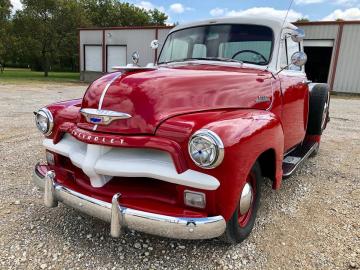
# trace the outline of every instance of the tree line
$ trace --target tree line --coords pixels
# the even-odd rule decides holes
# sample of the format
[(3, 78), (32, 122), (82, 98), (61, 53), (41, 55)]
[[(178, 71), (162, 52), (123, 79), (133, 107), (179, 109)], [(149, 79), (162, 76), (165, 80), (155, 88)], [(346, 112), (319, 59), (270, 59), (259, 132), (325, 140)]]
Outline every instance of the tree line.
[(0, 0), (0, 64), (7, 66), (20, 67), (29, 67), (33, 70), (44, 71), (44, 75), (47, 76), (50, 70), (65, 71), (77, 71), (79, 67), (78, 58), (78, 28), (89, 27), (132, 26), (141, 26), (164, 25), (167, 18), (166, 14), (156, 9), (147, 11), (134, 5), (116, 0), (21, 0), (23, 8), (12, 14), (12, 6), (10, 0)]

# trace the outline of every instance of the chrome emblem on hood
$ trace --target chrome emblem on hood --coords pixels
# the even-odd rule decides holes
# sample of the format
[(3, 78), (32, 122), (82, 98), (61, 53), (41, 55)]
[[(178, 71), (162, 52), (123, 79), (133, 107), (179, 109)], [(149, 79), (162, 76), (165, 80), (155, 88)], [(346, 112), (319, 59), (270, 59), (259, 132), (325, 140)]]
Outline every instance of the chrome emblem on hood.
[(107, 110), (102, 110), (96, 109), (86, 108), (80, 110), (81, 114), (86, 118), (87, 122), (97, 125), (108, 125), (115, 120), (128, 119), (132, 117), (131, 115), (126, 113)]

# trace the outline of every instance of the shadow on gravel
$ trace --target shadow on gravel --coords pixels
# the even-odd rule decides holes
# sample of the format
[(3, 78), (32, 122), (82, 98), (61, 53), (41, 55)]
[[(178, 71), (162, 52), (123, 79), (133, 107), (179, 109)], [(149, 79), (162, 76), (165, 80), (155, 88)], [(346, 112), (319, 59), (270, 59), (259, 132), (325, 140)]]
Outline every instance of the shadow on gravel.
[[(58, 244), (67, 246), (73, 255), (79, 259), (85, 258), (91, 261), (102, 261), (117, 262), (120, 264), (132, 265), (136, 261), (141, 262), (142, 266), (147, 264), (156, 265), (166, 261), (171, 264), (177, 265), (192, 264), (191, 259), (195, 259), (200, 255), (202, 261), (207, 260), (209, 264), (214, 264), (214, 259), (222, 257), (226, 252), (235, 247), (225, 243), (218, 239), (210, 240), (180, 240), (164, 238), (128, 230), (119, 238), (112, 238), (109, 234), (110, 227), (108, 223), (102, 221), (79, 213), (63, 205), (59, 204), (59, 208), (51, 209), (43, 208), (41, 212), (46, 216), (46, 220), (41, 220), (37, 217), (33, 218), (39, 220), (39, 225), (43, 228), (44, 238), (50, 240), (48, 244)], [(172, 254), (176, 252), (175, 256)]]
[[(303, 195), (301, 179), (297, 176), (287, 179), (283, 184), (282, 189), (276, 192), (271, 189), (272, 182), (268, 179), (264, 179), (261, 202), (255, 227), (253, 232), (247, 240), (237, 245), (230, 245), (218, 239), (196, 241), (163, 238), (133, 231), (128, 231), (119, 238), (115, 239), (109, 236), (110, 224), (82, 214), (61, 204), (58, 208), (50, 209), (41, 206), (41, 201), (34, 204), (35, 211), (31, 213), (29, 217), (41, 230), (37, 233), (47, 245), (49, 250), (57, 251), (62, 250), (75, 261), (87, 262), (91, 265), (127, 265), (130, 269), (134, 268), (145, 269), (152, 267), (159, 268), (175, 268), (212, 269), (217, 268), (221, 269), (230, 261), (245, 261), (247, 267), (264, 262), (261, 251), (256, 247), (255, 238), (261, 236), (261, 232), (267, 224), (271, 223), (275, 212), (282, 214), (291, 214), (296, 206), (296, 201)], [(314, 165), (310, 163), (305, 167)]]

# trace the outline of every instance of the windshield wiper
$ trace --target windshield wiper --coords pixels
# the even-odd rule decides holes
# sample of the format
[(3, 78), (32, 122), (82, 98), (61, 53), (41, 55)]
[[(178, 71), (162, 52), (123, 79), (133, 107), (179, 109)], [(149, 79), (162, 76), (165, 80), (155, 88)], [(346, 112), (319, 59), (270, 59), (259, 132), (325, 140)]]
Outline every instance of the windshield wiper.
[(215, 61), (226, 62), (233, 62), (243, 64), (243, 62), (241, 61), (229, 58), (213, 57), (208, 57), (200, 58), (202, 57), (198, 57), (194, 58), (184, 58), (170, 61), (166, 62), (162, 62), (158, 64), (166, 64), (176, 62), (183, 62), (195, 60)]

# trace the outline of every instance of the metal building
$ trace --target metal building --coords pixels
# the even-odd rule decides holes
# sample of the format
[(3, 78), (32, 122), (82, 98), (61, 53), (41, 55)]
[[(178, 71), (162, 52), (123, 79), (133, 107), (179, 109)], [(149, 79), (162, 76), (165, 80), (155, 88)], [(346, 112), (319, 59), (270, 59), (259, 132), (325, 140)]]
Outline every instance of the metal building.
[(326, 82), (330, 84), (332, 91), (341, 93), (360, 94), (360, 71), (359, 67), (360, 59), (360, 21), (329, 21), (327, 22), (308, 22), (296, 23), (296, 25), (304, 30), (306, 35), (304, 43), (304, 49), (308, 56), (308, 61), (306, 65), (306, 72), (310, 80), (317, 82)]
[[(330, 84), (331, 88), (334, 92), (356, 94), (360, 94), (360, 71), (359, 67), (360, 59), (360, 21), (331, 21), (327, 22), (306, 22), (296, 23), (297, 26), (305, 30), (306, 37), (304, 43), (304, 49), (308, 56), (308, 62), (306, 65), (306, 71), (310, 80), (317, 82), (326, 82)], [(79, 46), (81, 80), (86, 81), (91, 81), (99, 77), (104, 73), (111, 72), (111, 67), (119, 65), (125, 65), (131, 63), (131, 55), (134, 51), (138, 51), (140, 55), (140, 60), (139, 64), (143, 66), (156, 60), (158, 53), (150, 48), (150, 42), (157, 38), (162, 44), (171, 28), (171, 27), (113, 27), (107, 28), (79, 29)]]
[(140, 58), (139, 65), (144, 66), (149, 63), (153, 63), (157, 57), (158, 51), (151, 49), (150, 44), (152, 40), (157, 39), (163, 44), (168, 33), (172, 27), (112, 27), (110, 28), (89, 28), (79, 29), (79, 47), (80, 79), (87, 82), (93, 81), (105, 73), (111, 72), (113, 66), (120, 66), (132, 63), (131, 56), (134, 51), (139, 52)]

